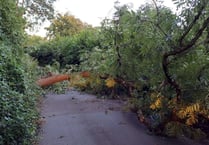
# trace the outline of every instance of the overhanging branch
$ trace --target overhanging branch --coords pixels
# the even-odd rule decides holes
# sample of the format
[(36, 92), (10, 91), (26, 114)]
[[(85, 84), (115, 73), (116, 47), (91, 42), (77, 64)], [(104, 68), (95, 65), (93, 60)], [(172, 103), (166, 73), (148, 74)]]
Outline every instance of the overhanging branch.
[[(178, 46), (181, 48), (175, 47), (177, 48), (173, 50), (168, 52), (164, 53), (162, 62), (162, 66), (163, 68), (164, 74), (168, 83), (175, 89), (177, 97), (177, 101), (178, 99), (179, 101), (182, 94), (182, 92), (180, 86), (175, 79), (172, 78), (169, 72), (169, 67), (168, 69), (169, 61), (170, 60), (168, 60), (170, 56), (175, 56), (183, 53), (187, 51), (191, 50), (196, 43), (198, 39), (202, 36), (203, 31), (205, 30), (209, 23), (209, 17), (203, 22), (202, 26), (196, 33), (191, 41), (188, 42), (187, 45), (181, 46), (182, 45)], [(192, 29), (194, 25), (190, 28), (190, 30)], [(182, 41), (186, 37), (180, 37), (183, 38)], [(187, 29), (186, 31), (188, 31)]]
[(205, 5), (202, 5), (199, 11), (198, 12), (198, 13), (194, 18), (192, 22), (191, 22), (186, 30), (180, 38), (179, 40), (180, 46), (183, 46), (183, 41), (188, 34), (191, 30), (197, 21), (200, 17), (205, 7)]

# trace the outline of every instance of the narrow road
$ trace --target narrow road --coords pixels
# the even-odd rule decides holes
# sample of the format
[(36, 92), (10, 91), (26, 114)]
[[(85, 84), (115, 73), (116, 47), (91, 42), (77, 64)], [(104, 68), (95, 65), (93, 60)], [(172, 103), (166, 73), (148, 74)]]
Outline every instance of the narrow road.
[(106, 100), (98, 99), (94, 96), (83, 93), (71, 90), (61, 95), (48, 94), (43, 102), (42, 111), (42, 116), (44, 121), (40, 133), (40, 140), (39, 145), (200, 145), (189, 140), (183, 139), (179, 140), (173, 139), (169, 139), (157, 136), (151, 136), (146, 133), (146, 128), (142, 125), (140, 125), (136, 117), (134, 114), (122, 111), (123, 102), (116, 100)]

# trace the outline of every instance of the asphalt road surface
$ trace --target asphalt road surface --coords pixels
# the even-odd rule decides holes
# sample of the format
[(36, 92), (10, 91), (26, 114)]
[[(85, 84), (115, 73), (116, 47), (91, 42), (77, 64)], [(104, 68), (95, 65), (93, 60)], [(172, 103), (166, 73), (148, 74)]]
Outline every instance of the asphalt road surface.
[(202, 144), (186, 139), (170, 139), (162, 137), (147, 134), (146, 129), (137, 119), (135, 114), (128, 112), (123, 111), (124, 102), (117, 100), (110, 100), (98, 99), (94, 96), (72, 90), (71, 90), (61, 95), (49, 94), (44, 98), (42, 106), (42, 113), (41, 113), (43, 120), (42, 127), (40, 133), (40, 138), (39, 145), (205, 145), (207, 144)]

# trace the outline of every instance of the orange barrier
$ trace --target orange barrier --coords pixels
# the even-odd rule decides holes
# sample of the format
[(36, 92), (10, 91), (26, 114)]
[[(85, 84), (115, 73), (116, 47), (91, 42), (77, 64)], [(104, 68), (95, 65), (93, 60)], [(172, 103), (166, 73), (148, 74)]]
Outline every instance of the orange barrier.
[(61, 74), (57, 75), (53, 75), (49, 77), (40, 79), (36, 82), (39, 86), (43, 87), (51, 85), (55, 83), (70, 79), (70, 76), (66, 74)]

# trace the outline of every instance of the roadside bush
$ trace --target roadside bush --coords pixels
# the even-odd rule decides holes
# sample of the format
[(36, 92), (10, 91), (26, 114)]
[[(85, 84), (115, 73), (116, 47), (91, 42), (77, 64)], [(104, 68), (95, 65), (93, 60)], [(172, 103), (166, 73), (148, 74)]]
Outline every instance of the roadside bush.
[(99, 43), (97, 35), (97, 31), (91, 28), (92, 29), (87, 29), (73, 36), (65, 37), (61, 37), (54, 39), (50, 40), (46, 42), (36, 46), (37, 49), (30, 53), (31, 56), (38, 60), (40, 66), (44, 66), (53, 64), (56, 61), (60, 63), (61, 68), (63, 68), (67, 65), (76, 65), (80, 64), (81, 61), (80, 56), (83, 51), (88, 51), (92, 50), (92, 48), (98, 45), (99, 45)]
[[(37, 1), (35, 5), (27, 5), (27, 1), (4, 0), (0, 0), (0, 145), (28, 145), (35, 144), (34, 141), (36, 137), (38, 113), (36, 106), (37, 100), (41, 92), (35, 83), (38, 74), (37, 63), (29, 56), (24, 54), (23, 43), (26, 37), (25, 32), (26, 27), (32, 23), (28, 24), (25, 17), (29, 18), (31, 13), (32, 13), (40, 18), (47, 18), (46, 15), (50, 15), (53, 14), (47, 10), (54, 11), (51, 8), (52, 2), (41, 1), (43, 2)], [(36, 19), (29, 19), (33, 21), (39, 21)], [(30, 7), (28, 10), (28, 6), (33, 7), (33, 11)], [(34, 13), (31, 11), (38, 12), (38, 15)]]
[(6, 46), (2, 44), (0, 46), (0, 56), (1, 54), (0, 61), (0, 88), (1, 92), (0, 97), (0, 144), (16, 145), (15, 144), (29, 145), (33, 142), (36, 135), (37, 127), (36, 121), (38, 118), (38, 113), (36, 109), (36, 103), (40, 93), (37, 86), (35, 84), (35, 80), (37, 76), (37, 71), (36, 69), (37, 63), (32, 60), (28, 55), (24, 55), (20, 58), (16, 58), (11, 52), (12, 46)]

